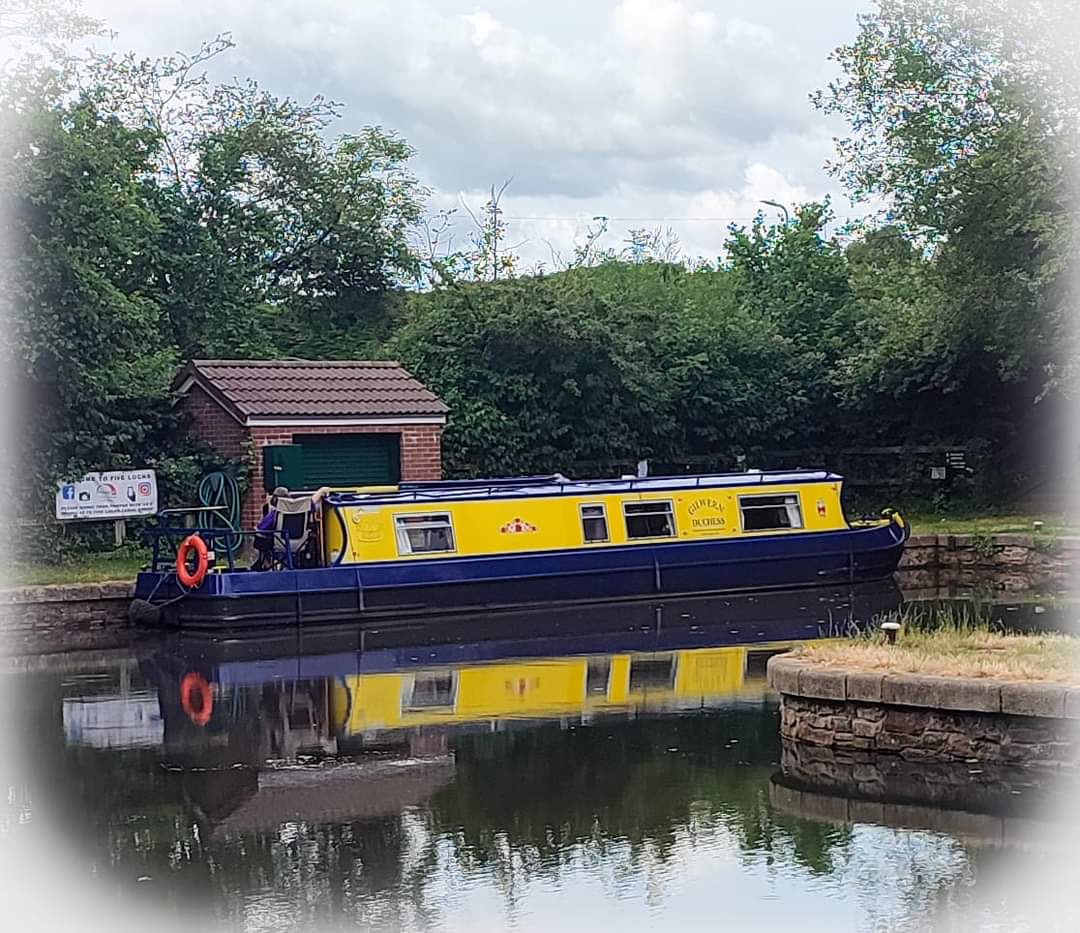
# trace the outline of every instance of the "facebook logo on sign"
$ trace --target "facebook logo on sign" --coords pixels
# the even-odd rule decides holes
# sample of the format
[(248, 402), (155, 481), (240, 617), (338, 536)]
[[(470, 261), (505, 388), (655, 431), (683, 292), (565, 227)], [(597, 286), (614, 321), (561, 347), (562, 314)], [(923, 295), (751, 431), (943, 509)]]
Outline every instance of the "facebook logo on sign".
[(75, 500), (75, 485), (65, 485), (62, 489), (62, 498), (65, 500)]

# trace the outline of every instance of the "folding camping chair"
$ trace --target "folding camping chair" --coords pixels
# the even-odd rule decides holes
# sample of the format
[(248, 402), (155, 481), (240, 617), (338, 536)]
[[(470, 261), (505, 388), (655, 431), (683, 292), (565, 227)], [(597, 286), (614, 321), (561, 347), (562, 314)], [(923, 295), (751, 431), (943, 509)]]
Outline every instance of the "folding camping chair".
[[(291, 564), (294, 568), (311, 564), (312, 559), (310, 545), (313, 541), (314, 511), (313, 499), (309, 494), (302, 496), (277, 496), (272, 498), (270, 505), (275, 512), (273, 552), (273, 562), (279, 563), (287, 567)], [(288, 554), (284, 551), (287, 543)]]

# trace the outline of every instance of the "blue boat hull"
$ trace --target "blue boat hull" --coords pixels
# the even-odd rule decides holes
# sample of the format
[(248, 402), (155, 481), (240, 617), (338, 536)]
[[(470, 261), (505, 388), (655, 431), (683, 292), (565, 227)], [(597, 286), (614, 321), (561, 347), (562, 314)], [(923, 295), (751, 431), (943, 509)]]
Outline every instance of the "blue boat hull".
[(895, 572), (907, 535), (906, 527), (891, 523), (841, 531), (744, 537), (733, 539), (569, 550), (480, 557), (455, 557), (417, 561), (392, 561), (288, 571), (211, 573), (197, 589), (183, 594), (172, 572), (140, 573), (134, 597), (163, 606), (158, 618), (163, 624), (185, 627), (265, 626), (294, 622), (312, 622), (552, 603), (637, 598), (694, 593), (725, 593), (820, 585), (850, 584), (884, 578)]

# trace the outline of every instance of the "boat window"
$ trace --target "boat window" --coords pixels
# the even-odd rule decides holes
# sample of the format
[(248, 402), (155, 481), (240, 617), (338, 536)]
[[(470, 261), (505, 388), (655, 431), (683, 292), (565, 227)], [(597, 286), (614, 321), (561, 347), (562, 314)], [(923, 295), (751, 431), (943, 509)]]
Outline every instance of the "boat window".
[(631, 663), (629, 681), (629, 691), (633, 693), (653, 689), (667, 690), (674, 687), (676, 672), (676, 659), (674, 655), (660, 655), (651, 657), (634, 657)]
[(403, 710), (412, 711), (454, 707), (456, 693), (456, 679), (453, 671), (439, 671), (428, 673), (420, 673), (413, 676), (411, 685), (403, 699)]
[(455, 550), (454, 534), (449, 513), (437, 513), (435, 514), (415, 514), (394, 516), (398, 549), (400, 555), (442, 552), (451, 552)]
[(609, 541), (608, 528), (605, 508), (603, 504), (584, 504), (580, 508), (583, 535), (585, 543), (604, 542)]
[(600, 658), (590, 658), (587, 663), (586, 692), (588, 696), (599, 695), (606, 695), (608, 691), (611, 669), (611, 660), (609, 656)]
[(668, 500), (647, 502), (625, 503), (623, 507), (628, 539), (675, 536), (675, 528), (672, 502)]
[(773, 530), (804, 527), (798, 494), (772, 495), (740, 496), (739, 503), (742, 519), (743, 530), (748, 531)]

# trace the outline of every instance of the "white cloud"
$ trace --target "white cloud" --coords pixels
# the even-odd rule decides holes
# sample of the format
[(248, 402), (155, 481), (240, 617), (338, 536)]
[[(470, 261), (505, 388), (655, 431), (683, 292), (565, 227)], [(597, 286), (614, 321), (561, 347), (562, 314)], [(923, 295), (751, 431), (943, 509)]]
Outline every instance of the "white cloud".
[[(540, 6), (500, 0), (284, 0), (268, 4), (245, 0), (163, 0), (152, 12), (136, 0), (91, 1), (87, 5), (120, 32), (119, 44), (152, 55), (195, 44), (218, 30), (231, 29), (239, 47), (224, 66), (226, 73), (250, 75), (275, 91), (301, 97), (323, 93), (346, 104), (344, 130), (373, 122), (398, 131), (417, 148), (416, 171), (446, 200), (515, 176), (505, 203), (513, 213), (552, 216), (687, 216), (700, 205), (752, 215), (754, 199), (799, 200), (836, 190), (821, 166), (831, 152), (831, 126), (808, 104), (807, 95), (826, 81), (828, 49), (853, 35), (855, 0), (845, 0), (830, 13), (788, 0), (759, 0), (753, 5), (696, 0), (550, 1)], [(687, 231), (683, 241), (711, 246), (714, 238)], [(553, 221), (545, 230), (565, 235), (567, 221)]]

